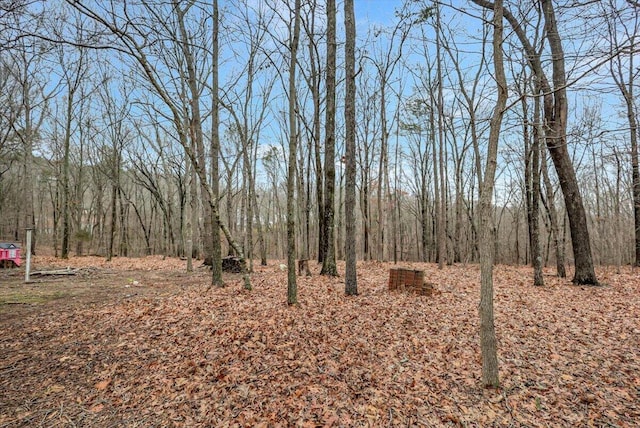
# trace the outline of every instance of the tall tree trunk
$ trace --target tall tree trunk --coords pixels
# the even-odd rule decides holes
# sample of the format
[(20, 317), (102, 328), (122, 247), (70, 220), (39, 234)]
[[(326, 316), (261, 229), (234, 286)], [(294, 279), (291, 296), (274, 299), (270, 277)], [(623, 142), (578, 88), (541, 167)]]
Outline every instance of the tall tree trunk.
[(258, 239), (260, 251), (261, 266), (267, 266), (267, 248), (264, 235), (264, 231), (262, 226), (262, 222), (260, 218), (260, 208), (258, 202), (258, 200), (255, 189), (252, 191), (253, 197), (252, 202), (254, 206), (254, 210), (256, 226), (258, 234)]
[(622, 179), (622, 163), (620, 157), (616, 148), (614, 146), (614, 155), (616, 163), (616, 180), (614, 198), (615, 226), (615, 230), (614, 234), (615, 238), (615, 245), (614, 254), (617, 275), (621, 273), (622, 255), (623, 250), (622, 245), (621, 215), (620, 190)]
[[(114, 255), (113, 251), (114, 247), (115, 235), (117, 219), (117, 191), (118, 187), (117, 183), (117, 179), (114, 175), (112, 178), (111, 195), (111, 203), (110, 222), (109, 239), (107, 256), (106, 260), (111, 261)], [(117, 162), (114, 158), (113, 163)]]
[(589, 233), (586, 215), (574, 168), (568, 151), (566, 138), (567, 118), (566, 78), (564, 62), (564, 54), (560, 37), (558, 32), (555, 14), (551, 0), (542, 0), (543, 11), (545, 18), (545, 25), (546, 35), (552, 55), (554, 92), (549, 94), (550, 88), (542, 88), (545, 93), (543, 107), (546, 127), (545, 132), (547, 144), (558, 175), (563, 192), (570, 228), (575, 264), (575, 274), (572, 281), (577, 284), (586, 285), (598, 285), (593, 264)]
[(480, 336), (482, 359), (482, 384), (487, 387), (495, 387), (499, 385), (497, 350), (497, 345), (494, 322), (493, 299), (493, 274), (494, 252), (492, 246), (492, 200), (497, 162), (497, 152), (501, 126), (507, 99), (507, 84), (504, 69), (502, 48), (503, 32), (503, 11), (502, 0), (497, 0), (494, 5), (493, 28), (493, 59), (497, 89), (497, 100), (490, 123), (490, 131), (487, 152), (486, 164), (480, 199), (479, 216), (481, 284), (479, 312), (480, 316)]
[(252, 168), (249, 154), (251, 142), (247, 140), (246, 145), (243, 149), (243, 175), (245, 179), (245, 196), (243, 206), (244, 204), (244, 216), (246, 219), (246, 231), (245, 235), (247, 243), (246, 245), (245, 254), (248, 260), (249, 271), (253, 272), (253, 223), (254, 219), (253, 206), (253, 194), (255, 190), (255, 186), (253, 182)]
[[(219, 157), (220, 147), (219, 124), (219, 15), (218, 0), (213, 0), (212, 5), (212, 63), (211, 67), (212, 75), (212, 98), (211, 127), (210, 158), (211, 182), (210, 186), (212, 202), (217, 206), (219, 197)], [(212, 285), (219, 287), (224, 286), (222, 275), (222, 264), (220, 227), (216, 226), (211, 229), (211, 249)]]
[(429, 259), (429, 243), (428, 239), (429, 229), (429, 219), (428, 208), (429, 204), (426, 175), (426, 172), (423, 172), (421, 179), (421, 196), (420, 194), (421, 202), (421, 214), (420, 218), (421, 232), (422, 254), (422, 261), (426, 263)]
[(76, 201), (74, 212), (74, 227), (76, 231), (76, 255), (81, 257), (84, 253), (84, 243), (86, 239), (85, 231), (82, 226), (83, 216), (83, 186), (85, 186), (84, 179), (84, 152), (83, 133), (81, 130), (79, 141), (79, 158), (77, 168), (77, 177), (74, 188), (74, 198)]
[(459, 263), (463, 261), (462, 253), (463, 239), (462, 233), (463, 227), (463, 163), (464, 159), (462, 157), (456, 166), (456, 180), (455, 184), (456, 188), (455, 205), (455, 229), (454, 252), (454, 263)]
[[(356, 143), (355, 86), (355, 43), (356, 35), (354, 5), (354, 0), (344, 0), (345, 41), (345, 149), (346, 172), (345, 193), (345, 255), (346, 259), (345, 278), (345, 291), (347, 295), (358, 295), (357, 284), (356, 261), (357, 257), (356, 234), (356, 220), (355, 216), (356, 202)], [(382, 189), (382, 182), (380, 182), (380, 192)], [(385, 106), (381, 105), (383, 111)]]
[(186, 207), (186, 232), (185, 230), (186, 245), (185, 256), (187, 261), (186, 270), (188, 272), (193, 272), (193, 259), (194, 237), (194, 226), (197, 226), (197, 214), (196, 210), (197, 204), (197, 198), (195, 185), (196, 181), (196, 177), (193, 171), (193, 165), (188, 164), (186, 169), (185, 180), (187, 184), (185, 205)]
[(186, 29), (185, 16), (193, 3), (186, 4), (185, 8), (181, 10), (179, 2), (174, 1), (174, 8), (176, 12), (180, 35), (179, 46), (184, 57), (187, 73), (186, 78), (189, 91), (189, 102), (190, 110), (189, 125), (191, 138), (195, 140), (195, 167), (198, 171), (201, 186), (202, 196), (205, 200), (203, 206), (204, 211), (203, 222), (204, 232), (203, 247), (205, 255), (205, 263), (210, 264), (213, 268), (215, 263), (222, 263), (213, 260), (214, 252), (214, 239), (212, 203), (218, 203), (210, 200), (212, 197), (210, 185), (206, 179), (206, 159), (202, 123), (202, 117), (200, 111), (200, 91), (192, 45)]
[[(325, 226), (324, 185), (321, 149), (321, 120), (320, 71), (320, 65), (316, 53), (315, 45), (313, 39), (313, 35), (310, 31), (309, 35), (309, 61), (311, 70), (310, 77), (310, 83), (313, 102), (313, 127), (312, 132), (314, 155), (316, 178), (315, 185), (318, 222), (318, 248), (317, 259), (318, 263), (323, 263), (325, 255), (326, 244), (325, 233), (326, 228)], [(312, 31), (315, 24), (311, 24)], [(314, 20), (315, 14), (312, 17)]]
[[(39, 126), (36, 127), (33, 120), (33, 114), (31, 94), (31, 84), (28, 75), (28, 67), (27, 67), (22, 83), (22, 101), (24, 110), (25, 122), (25, 127), (20, 139), (23, 145), (24, 155), (23, 161), (24, 173), (24, 221), (24, 228), (32, 230), (32, 236), (31, 249), (32, 255), (36, 255), (37, 232), (35, 222), (34, 193), (33, 166), (33, 147), (36, 130)], [(54, 226), (54, 231), (58, 230)], [(26, 234), (25, 236), (25, 246), (26, 244)], [(56, 238), (53, 243), (57, 243)], [(56, 193), (59, 193), (57, 188)]]
[(371, 227), (371, 218), (369, 192), (369, 177), (368, 156), (367, 149), (365, 149), (365, 160), (364, 158), (365, 165), (363, 169), (361, 187), (362, 187), (361, 198), (363, 217), (363, 247), (364, 259), (368, 261), (371, 260), (370, 235)]
[(63, 151), (62, 190), (62, 226), (63, 228), (62, 235), (61, 258), (68, 259), (69, 253), (71, 229), (70, 218), (70, 173), (69, 169), (70, 159), (70, 152), (71, 130), (73, 107), (74, 93), (74, 89), (70, 87), (66, 99), (66, 107), (65, 130)]
[(439, 202), (436, 207), (437, 225), (437, 246), (438, 268), (443, 269), (447, 259), (446, 232), (446, 214), (447, 210), (446, 193), (446, 182), (444, 148), (445, 144), (444, 137), (444, 114), (443, 83), (441, 49), (441, 34), (442, 30), (440, 22), (440, 6), (436, 3), (436, 69), (438, 85), (437, 99), (438, 135), (438, 170), (439, 174), (434, 170), (434, 182), (440, 182), (439, 189), (436, 185), (436, 194), (439, 190), (439, 195), (436, 195)]
[[(566, 278), (564, 239), (560, 232), (560, 229), (557, 210), (555, 205), (553, 187), (549, 175), (547, 163), (545, 154), (541, 158), (541, 166), (542, 178), (544, 183), (546, 199), (546, 207), (548, 214), (553, 240), (554, 251), (556, 262), (556, 272), (558, 277), (562, 278)], [(535, 127), (534, 131), (536, 138), (541, 139), (543, 132), (540, 123), (541, 123), (540, 108), (539, 107), (534, 110), (538, 113), (534, 117)], [(533, 101), (539, 105), (541, 99), (537, 96)]]
[(540, 139), (534, 134), (532, 149), (532, 189), (531, 212), (531, 254), (534, 271), (534, 286), (544, 286), (542, 267), (542, 258), (540, 244), (540, 232), (539, 221), (540, 213), (539, 204), (541, 191), (540, 178)]
[(128, 248), (129, 244), (128, 239), (128, 222), (126, 219), (128, 212), (128, 210), (123, 197), (123, 191), (122, 186), (118, 186), (118, 197), (120, 224), (120, 244), (119, 255), (123, 257), (128, 257)]
[(386, 165), (388, 161), (388, 151), (386, 125), (386, 74), (380, 73), (380, 119), (381, 125), (380, 156), (378, 168), (377, 182), (378, 186), (377, 201), (377, 221), (378, 225), (377, 236), (377, 252), (376, 259), (379, 261), (385, 261), (385, 221), (386, 214), (384, 209), (384, 205), (386, 200), (384, 190)]
[[(431, 248), (441, 269), (439, 250), (440, 227), (441, 199), (439, 173), (439, 163), (438, 161), (439, 145), (437, 137), (436, 113), (432, 107), (429, 111), (430, 135), (433, 148), (432, 154), (432, 158), (434, 197), (434, 211), (432, 214), (432, 234), (433, 238)], [(431, 98), (432, 104), (437, 105), (437, 97), (431, 92)]]
[(295, 227), (295, 217), (296, 211), (294, 190), (295, 186), (296, 172), (297, 139), (296, 112), (296, 70), (297, 54), (300, 30), (300, 0), (295, 0), (294, 9), (294, 23), (293, 32), (290, 39), (290, 54), (288, 98), (289, 147), (287, 185), (287, 259), (288, 273), (287, 304), (293, 305), (298, 303), (297, 298), (296, 268), (295, 263), (296, 256)]
[[(540, 184), (540, 137), (536, 131), (537, 127), (534, 124), (532, 139), (529, 132), (529, 113), (527, 100), (523, 96), (522, 103), (524, 120), (523, 129), (523, 136), (525, 144), (525, 182), (528, 226), (529, 234), (529, 244), (531, 255), (531, 261), (534, 271), (534, 286), (543, 286), (544, 284), (542, 273), (542, 261), (540, 243), (539, 216)], [(534, 103), (534, 117), (540, 117), (539, 110), (539, 103)], [(523, 91), (526, 92), (526, 82)]]
[(335, 257), (335, 238), (334, 233), (335, 221), (334, 217), (335, 193), (335, 134), (336, 84), (336, 11), (335, 0), (327, 0), (327, 51), (326, 86), (326, 110), (325, 133), (325, 157), (324, 168), (325, 172), (324, 207), (324, 218), (323, 222), (325, 229), (323, 234), (324, 244), (324, 256), (321, 274), (333, 276), (338, 276)]

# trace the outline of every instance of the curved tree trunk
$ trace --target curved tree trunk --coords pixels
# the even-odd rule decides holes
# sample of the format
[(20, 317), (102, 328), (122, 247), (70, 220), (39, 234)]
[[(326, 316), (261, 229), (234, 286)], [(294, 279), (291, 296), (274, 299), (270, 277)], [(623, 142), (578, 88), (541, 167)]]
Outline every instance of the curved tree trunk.
[(554, 92), (551, 94), (550, 88), (542, 88), (545, 93), (543, 107), (546, 126), (546, 143), (555, 166), (563, 193), (570, 226), (575, 265), (574, 283), (585, 285), (598, 285), (593, 263), (586, 215), (575, 172), (569, 153), (566, 138), (567, 116), (566, 77), (564, 65), (564, 54), (551, 0), (542, 0), (547, 38), (552, 54)]
[[(542, 0), (542, 8), (545, 20), (545, 34), (551, 51), (552, 65), (552, 86), (543, 67), (541, 56), (532, 45), (517, 17), (505, 9), (504, 14), (520, 41), (527, 55), (527, 59), (536, 77), (544, 102), (543, 106), (545, 129), (545, 141), (555, 167), (563, 193), (570, 226), (575, 265), (574, 283), (584, 285), (598, 285), (593, 263), (586, 215), (575, 172), (567, 146), (566, 136), (567, 116), (566, 78), (564, 53), (551, 0)], [(492, 10), (495, 4), (485, 0), (473, 0), (476, 4)]]

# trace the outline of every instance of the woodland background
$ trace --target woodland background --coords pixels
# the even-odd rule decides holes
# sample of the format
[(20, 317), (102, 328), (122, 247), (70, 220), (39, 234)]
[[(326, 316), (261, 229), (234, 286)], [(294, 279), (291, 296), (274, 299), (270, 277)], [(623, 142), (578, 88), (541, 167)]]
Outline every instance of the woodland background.
[[(2, 0), (0, 4), (0, 239), (24, 242), (25, 227), (35, 227), (34, 254), (42, 246), (54, 247), (56, 256), (95, 254), (107, 257), (156, 255), (205, 257), (212, 228), (202, 178), (216, 188), (219, 215), (249, 260), (286, 258), (287, 191), (291, 129), (296, 145), (293, 183), (297, 257), (322, 260), (328, 208), (335, 221), (336, 257), (344, 258), (345, 178), (343, 29), (338, 25), (336, 63), (329, 63), (326, 2), (300, 2), (233, 0), (218, 2), (85, 2)], [(357, 258), (363, 260), (469, 262), (478, 261), (476, 214), (491, 111), (495, 100), (488, 11), (470, 2), (367, 1), (356, 4), (356, 186)], [(595, 264), (636, 264), (634, 185), (637, 189), (637, 84), (638, 3), (608, 0), (595, 2), (557, 1), (554, 6), (565, 54), (569, 109), (566, 141), (583, 198)], [(526, 55), (512, 32), (507, 31), (503, 46), (510, 94), (499, 149), (493, 216), (496, 263), (522, 264), (531, 262), (532, 221), (538, 221), (543, 264), (572, 263), (572, 254), (565, 205), (555, 171), (537, 131), (543, 123)], [(507, 2), (548, 69), (552, 66), (541, 7)], [(288, 75), (295, 15), (301, 22), (293, 83)], [(294, 103), (294, 127), (287, 118), (289, 101)], [(333, 66), (335, 88), (326, 82)], [(224, 238), (220, 239), (225, 253), (232, 252)], [(533, 209), (539, 194), (539, 213)]]
[[(431, 2), (418, 0), (367, 2), (342, 1), (58, 1), (0, 0), (0, 239), (24, 242), (25, 229), (35, 230), (35, 262), (66, 278), (24, 285), (19, 270), (5, 269), (1, 276), (0, 387), (11, 392), (0, 404), (0, 425), (48, 425), (251, 425), (342, 426), (419, 425), (566, 425), (631, 426), (638, 418), (637, 272), (640, 255), (640, 174), (638, 163), (637, 53), (640, 5), (634, 0), (510, 2)], [(397, 263), (425, 271), (430, 289), (425, 297), (387, 289), (388, 270)], [(243, 275), (222, 274), (221, 255), (237, 255)], [(317, 259), (308, 275), (297, 277), (295, 259)], [(212, 266), (212, 274), (194, 268), (193, 256)], [(286, 269), (287, 307), (281, 300)], [(503, 379), (498, 378), (498, 345)], [(575, 275), (569, 288), (567, 270)]]

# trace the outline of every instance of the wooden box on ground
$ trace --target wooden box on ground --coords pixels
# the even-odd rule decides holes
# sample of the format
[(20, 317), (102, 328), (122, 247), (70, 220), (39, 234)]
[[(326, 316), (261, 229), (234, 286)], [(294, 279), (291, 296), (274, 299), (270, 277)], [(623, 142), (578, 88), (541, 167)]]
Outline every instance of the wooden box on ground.
[(432, 290), (431, 284), (425, 283), (424, 278), (424, 271), (404, 268), (390, 268), (389, 285), (389, 290), (408, 290), (416, 293), (420, 295), (430, 295)]

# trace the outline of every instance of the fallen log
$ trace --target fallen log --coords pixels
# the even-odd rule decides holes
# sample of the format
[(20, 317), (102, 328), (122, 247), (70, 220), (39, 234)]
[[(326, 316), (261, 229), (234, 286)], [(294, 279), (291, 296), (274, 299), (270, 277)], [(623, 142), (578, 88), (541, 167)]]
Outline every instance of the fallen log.
[(54, 270), (46, 271), (39, 271), (31, 272), (30, 275), (33, 276), (39, 276), (60, 275), (76, 275), (79, 270), (80, 269), (75, 269), (67, 268), (65, 269)]

